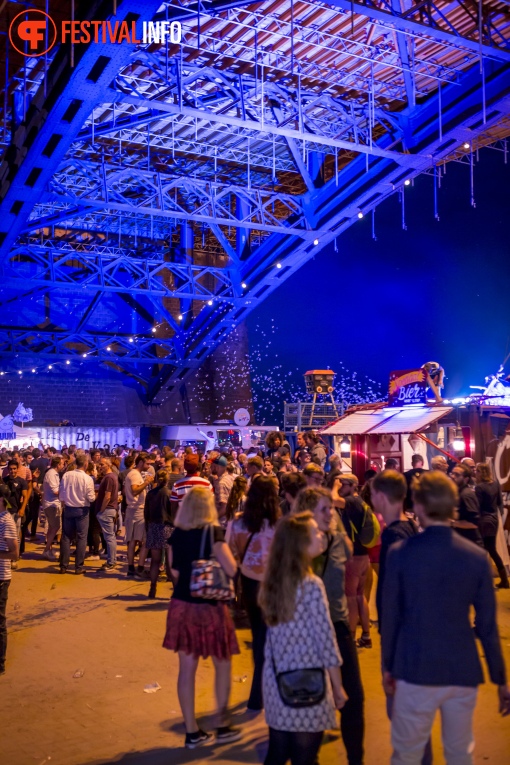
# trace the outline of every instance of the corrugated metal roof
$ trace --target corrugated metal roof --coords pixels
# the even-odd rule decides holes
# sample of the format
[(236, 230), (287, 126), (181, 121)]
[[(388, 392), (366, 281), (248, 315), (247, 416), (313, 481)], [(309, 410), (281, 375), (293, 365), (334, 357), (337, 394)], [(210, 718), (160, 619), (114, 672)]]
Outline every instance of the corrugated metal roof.
[(345, 415), (331, 426), (322, 431), (324, 435), (350, 435), (394, 433), (414, 433), (422, 431), (427, 427), (452, 411), (452, 407), (409, 407), (407, 408), (388, 408), (377, 410), (367, 410)]

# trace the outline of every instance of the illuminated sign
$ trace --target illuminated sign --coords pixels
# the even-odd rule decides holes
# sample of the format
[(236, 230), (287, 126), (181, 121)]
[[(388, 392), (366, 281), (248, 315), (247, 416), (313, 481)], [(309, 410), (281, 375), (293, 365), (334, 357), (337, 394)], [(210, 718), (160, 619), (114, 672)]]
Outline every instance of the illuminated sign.
[(426, 393), (428, 385), (426, 369), (419, 369), (394, 371), (390, 373), (389, 386), (389, 395), (388, 406), (403, 407), (401, 406), (427, 404)]

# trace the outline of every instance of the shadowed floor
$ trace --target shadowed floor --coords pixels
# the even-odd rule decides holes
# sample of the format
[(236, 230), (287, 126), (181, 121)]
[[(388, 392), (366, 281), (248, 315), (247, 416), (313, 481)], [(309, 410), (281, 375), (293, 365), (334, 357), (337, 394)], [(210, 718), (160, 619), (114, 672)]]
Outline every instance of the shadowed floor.
[[(237, 743), (188, 751), (183, 748), (184, 730), (176, 692), (177, 656), (161, 648), (170, 584), (160, 582), (157, 601), (147, 601), (148, 584), (127, 580), (124, 573), (96, 574), (103, 561), (87, 561), (86, 576), (59, 575), (55, 566), (40, 559), (41, 544), (29, 544), (27, 556), (20, 562), (9, 591), (8, 616), (9, 638), (7, 672), (0, 680), (0, 764), (7, 765), (105, 765), (110, 762), (125, 765), (175, 765), (206, 762), (220, 765), (263, 762), (266, 745), (266, 729), (263, 714), (253, 715), (245, 712), (251, 678), (250, 633), (244, 626), (237, 631), (242, 654), (233, 659), (232, 703), (235, 723), (243, 726), (244, 737)], [(391, 751), (389, 730), (379, 672), (379, 642), (374, 629), (374, 649), (359, 652), (366, 696), (366, 765), (388, 763)], [(475, 763), (510, 764), (510, 718), (502, 719), (497, 714), (496, 688), (487, 684), (481, 687), (475, 718)], [(203, 728), (214, 728), (213, 662), (201, 661), (197, 676), (197, 711)], [(346, 758), (338, 730), (327, 733), (320, 755), (320, 765), (345, 765)], [(507, 665), (510, 669), (510, 591), (498, 593), (500, 629)], [(434, 743), (436, 765), (444, 763), (441, 751), (439, 725), (435, 722)], [(162, 687), (155, 694), (144, 693), (144, 686), (157, 682)]]

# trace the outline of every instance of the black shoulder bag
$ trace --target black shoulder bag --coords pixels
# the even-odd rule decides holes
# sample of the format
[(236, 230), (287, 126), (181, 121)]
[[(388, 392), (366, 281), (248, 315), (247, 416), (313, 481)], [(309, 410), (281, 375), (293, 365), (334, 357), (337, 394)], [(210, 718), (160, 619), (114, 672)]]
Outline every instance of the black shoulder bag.
[(278, 673), (275, 662), (271, 631), (269, 627), (268, 632), (270, 643), (272, 664), (281, 700), (287, 707), (297, 708), (311, 707), (321, 703), (325, 696), (326, 689), (324, 668), (309, 668), (293, 670)]

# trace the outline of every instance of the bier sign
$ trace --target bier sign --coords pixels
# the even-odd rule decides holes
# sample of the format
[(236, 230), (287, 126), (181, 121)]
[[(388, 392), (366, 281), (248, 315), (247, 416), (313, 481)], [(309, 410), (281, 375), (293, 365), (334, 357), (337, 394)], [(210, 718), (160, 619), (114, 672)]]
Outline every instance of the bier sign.
[(401, 407), (411, 405), (427, 404), (426, 393), (428, 385), (426, 369), (421, 369), (393, 371), (390, 373), (388, 406)]

